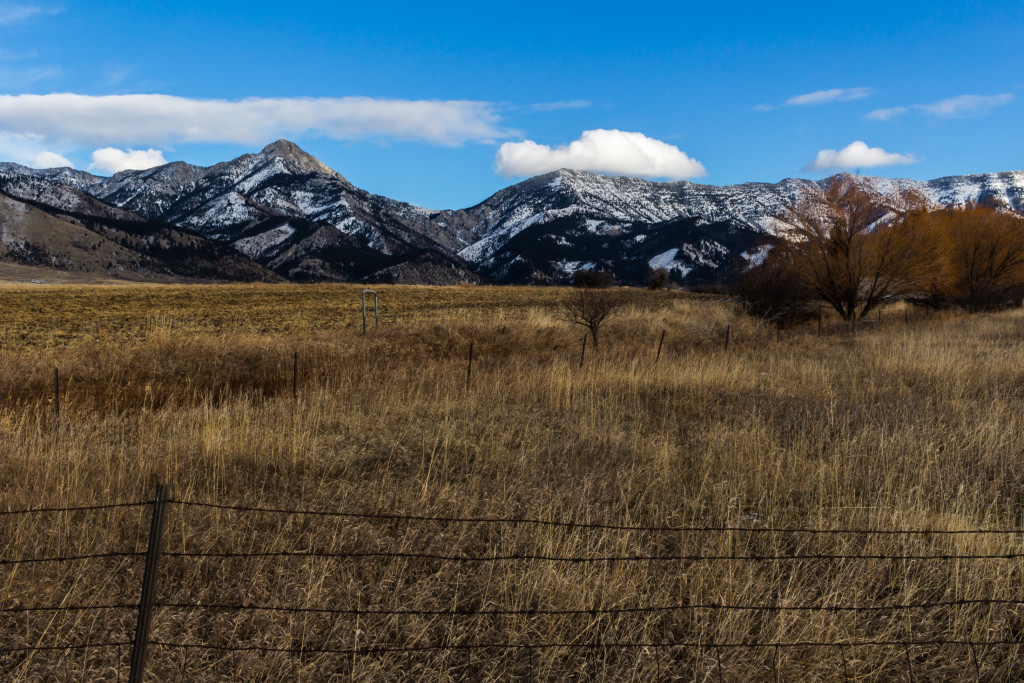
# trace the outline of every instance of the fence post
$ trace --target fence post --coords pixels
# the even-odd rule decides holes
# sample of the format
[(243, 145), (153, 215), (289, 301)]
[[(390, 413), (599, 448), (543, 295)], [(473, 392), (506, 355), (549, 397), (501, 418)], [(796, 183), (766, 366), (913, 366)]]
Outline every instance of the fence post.
[(60, 412), (59, 381), (59, 368), (54, 368), (53, 380), (54, 394), (54, 410), (55, 418), (59, 426)]
[(655, 363), (657, 363), (660, 358), (660, 356), (662, 349), (664, 339), (666, 334), (666, 330), (663, 330), (660, 338), (656, 356)]
[(472, 340), (469, 349), (469, 354), (467, 370), (467, 376), (466, 385), (467, 389), (470, 389), (473, 358), (474, 343)]
[(587, 337), (586, 334), (583, 337), (581, 355), (580, 357), (579, 368), (582, 369), (584, 361), (586, 346)]
[(298, 353), (297, 349), (294, 353), (293, 362), (293, 401), (297, 401), (297, 392), (298, 370)]
[(727, 325), (724, 342), (724, 351), (728, 351), (730, 338), (731, 325)]
[(162, 551), (165, 504), (169, 499), (169, 487), (164, 484), (157, 484), (153, 507), (141, 596), (139, 604), (137, 625), (133, 642), (129, 683), (142, 683), (145, 675), (146, 657), (150, 631), (160, 555)]
[(365, 336), (367, 327), (366, 304), (366, 294), (373, 294), (374, 309), (375, 329), (379, 326), (379, 311), (378, 296), (375, 290), (364, 289), (362, 292), (362, 321), (363, 319), (362, 332)]

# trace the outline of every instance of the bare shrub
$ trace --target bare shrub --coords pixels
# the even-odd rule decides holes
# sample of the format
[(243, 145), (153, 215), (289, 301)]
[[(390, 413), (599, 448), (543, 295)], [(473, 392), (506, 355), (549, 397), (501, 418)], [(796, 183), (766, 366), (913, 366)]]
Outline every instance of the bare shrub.
[(670, 279), (669, 274), (666, 268), (658, 268), (650, 271), (645, 282), (646, 289), (654, 290), (663, 289), (668, 286)]
[(618, 290), (578, 287), (571, 291), (562, 302), (561, 309), (561, 317), (570, 323), (582, 326), (589, 331), (595, 348), (599, 348), (599, 331), (604, 322), (624, 304), (624, 297)]
[(579, 288), (606, 288), (612, 285), (614, 279), (612, 273), (606, 270), (599, 270), (595, 268), (590, 268), (577, 271), (573, 277), (573, 286)]
[(767, 323), (772, 323), (784, 328), (805, 321), (816, 315), (817, 308), (813, 291), (798, 271), (793, 261), (791, 253), (786, 249), (773, 249), (762, 263), (751, 268), (742, 274), (734, 286), (734, 291), (744, 312), (758, 318)]

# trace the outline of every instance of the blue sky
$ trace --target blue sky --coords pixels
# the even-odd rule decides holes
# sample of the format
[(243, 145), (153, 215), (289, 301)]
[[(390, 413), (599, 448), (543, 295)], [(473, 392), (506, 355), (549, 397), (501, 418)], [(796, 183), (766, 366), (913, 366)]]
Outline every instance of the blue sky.
[(825, 176), (837, 170), (916, 178), (1024, 169), (1024, 2), (705, 3), (515, 3), (136, 2), (0, 0), (0, 159), (38, 165), (70, 164), (101, 174), (178, 159), (208, 166), (287, 136), (364, 189), (433, 208), (469, 206), (524, 176), (562, 166), (661, 179), (682, 178), (715, 184)]

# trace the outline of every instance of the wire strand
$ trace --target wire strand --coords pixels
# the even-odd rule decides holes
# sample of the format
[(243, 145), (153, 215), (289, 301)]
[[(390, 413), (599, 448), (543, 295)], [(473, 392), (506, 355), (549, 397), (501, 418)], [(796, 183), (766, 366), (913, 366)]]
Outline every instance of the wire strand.
[(67, 507), (52, 507), (32, 508), (12, 510), (0, 510), (0, 516), (21, 515), (36, 513), (50, 513), (104, 510), (134, 507), (139, 507), (152, 505), (152, 501), (146, 501), (142, 502), (129, 502)]
[(731, 642), (722, 643), (687, 641), (660, 643), (655, 642), (637, 643), (605, 642), (500, 643), (438, 644), (393, 647), (389, 646), (350, 648), (327, 648), (315, 647), (293, 648), (256, 645), (236, 646), (158, 641), (150, 641), (151, 645), (175, 648), (236, 652), (254, 651), (299, 654), (326, 654), (359, 655), (437, 651), (501, 649), (509, 650), (538, 649), (633, 649), (696, 648), (703, 649), (718, 648), (735, 649), (835, 647), (944, 646), (973, 646), (1020, 645), (1022, 641), (1010, 640), (971, 641), (961, 640), (929, 639), (901, 641), (893, 640), (875, 640), (853, 641)]
[(100, 610), (131, 609), (134, 610), (138, 609), (138, 603), (119, 603), (117, 604), (85, 605), (57, 606), (24, 606), (5, 608), (0, 608), (0, 614), (7, 613), (53, 612), (62, 612)]
[(798, 611), (833, 612), (872, 612), (920, 610), (985, 605), (1024, 605), (1024, 600), (996, 599), (965, 599), (945, 601), (862, 606), (833, 605), (733, 605), (709, 602), (643, 607), (628, 607), (581, 609), (553, 609), (533, 608), (511, 609), (478, 609), (392, 610), (368, 608), (307, 608), (236, 603), (211, 603), (161, 602), (154, 605), (158, 608), (212, 610), (217, 611), (264, 611), (288, 613), (375, 616), (496, 616), (593, 615), (651, 613), (693, 610), (720, 610), (777, 612)]
[(961, 530), (939, 529), (874, 529), (860, 528), (838, 529), (784, 527), (677, 526), (646, 526), (547, 520), (527, 518), (425, 516), (372, 512), (349, 512), (234, 505), (182, 500), (169, 501), (176, 505), (244, 512), (307, 515), (395, 521), (406, 521), (477, 524), (536, 525), (569, 528), (626, 531), (691, 533), (746, 532), (750, 533), (868, 535), (993, 535), (1024, 534), (1023, 529), (975, 529)]
[(1014, 553), (952, 555), (948, 554), (910, 554), (896, 555), (874, 554), (833, 554), (755, 555), (636, 555), (580, 557), (536, 554), (516, 554), (485, 556), (451, 555), (428, 553), (376, 551), (351, 552), (283, 551), (249, 552), (223, 552), (219, 551), (201, 552), (182, 551), (163, 553), (168, 557), (191, 558), (248, 558), (297, 557), (335, 559), (369, 559), (373, 558), (416, 559), (433, 561), (479, 563), (525, 561), (539, 561), (572, 563), (629, 562), (667, 562), (688, 561), (735, 562), (834, 561), (901, 561), (1008, 560), (1022, 558), (1024, 554)]
[(142, 552), (110, 552), (106, 553), (102, 553), (62, 556), (41, 557), (35, 558), (5, 559), (0, 559), (0, 566), (45, 563), (59, 563), (114, 558), (142, 557), (146, 554)]

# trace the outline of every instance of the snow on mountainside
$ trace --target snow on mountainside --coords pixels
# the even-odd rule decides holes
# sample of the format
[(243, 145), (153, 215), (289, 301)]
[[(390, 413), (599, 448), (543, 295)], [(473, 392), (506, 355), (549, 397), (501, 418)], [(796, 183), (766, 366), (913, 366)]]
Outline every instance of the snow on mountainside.
[[(156, 222), (170, 224), (232, 246), (239, 252), (293, 280), (354, 280), (370, 278), (407, 261), (419, 261), (424, 253), (436, 253), (424, 276), (439, 273), (436, 262), (447, 261), (453, 278), (460, 281), (477, 279), (449, 249), (428, 219), (431, 212), (357, 189), (343, 177), (289, 141), (280, 140), (258, 152), (206, 168), (178, 162), (143, 171), (125, 171), (105, 179), (65, 168), (41, 171), (10, 165), (0, 166), (0, 183), (68, 186), (81, 190), (100, 200)], [(415, 266), (401, 269), (402, 277), (415, 277)], [(290, 232), (281, 229), (290, 220)]]
[[(442, 212), (440, 219), (474, 226), (477, 238), (458, 253), (488, 276), (503, 280), (512, 277), (544, 282), (570, 276), (573, 269), (600, 263), (635, 280), (642, 277), (638, 264), (644, 262), (648, 268), (665, 267), (680, 281), (692, 272), (701, 282), (744, 265), (736, 260), (735, 248), (752, 249), (751, 254), (761, 253), (764, 241), (777, 236), (784, 225), (777, 218), (790, 203), (829, 184), (831, 177), (818, 182), (791, 178), (777, 183), (749, 183), (731, 186), (713, 186), (685, 182), (659, 183), (639, 179), (611, 177), (578, 171), (562, 170), (533, 178), (501, 191), (476, 207), (456, 212)], [(989, 201), (1011, 210), (1024, 212), (1024, 172), (949, 177), (926, 182), (865, 177), (860, 180), (884, 198), (915, 189), (935, 206), (962, 205), (970, 201)], [(667, 230), (676, 232), (677, 243), (665, 245), (661, 239), (647, 240)], [(574, 251), (574, 258), (545, 260), (545, 253)], [(700, 236), (677, 234), (683, 225), (700, 232)], [(706, 232), (711, 224), (719, 228)]]
[[(579, 267), (610, 267), (622, 281), (641, 281), (649, 268), (667, 267), (678, 280), (703, 281), (741, 268), (759, 255), (783, 227), (776, 217), (795, 199), (820, 190), (831, 181), (790, 180), (715, 187), (683, 181), (662, 183), (565, 169), (535, 177), (502, 190), (473, 208), (432, 211), (363, 191), (292, 143), (282, 139), (258, 152), (206, 168), (178, 162), (143, 171), (125, 171), (106, 179), (70, 169), (34, 170), (12, 164), (0, 164), (0, 190), (14, 197), (58, 210), (156, 222), (187, 230), (233, 248), (238, 253), (292, 280), (333, 280), (472, 281), (481, 277), (501, 282), (565, 282)], [(868, 177), (860, 180), (883, 197), (914, 189), (937, 206), (985, 200), (1024, 214), (1024, 171), (949, 177), (926, 182)]]

